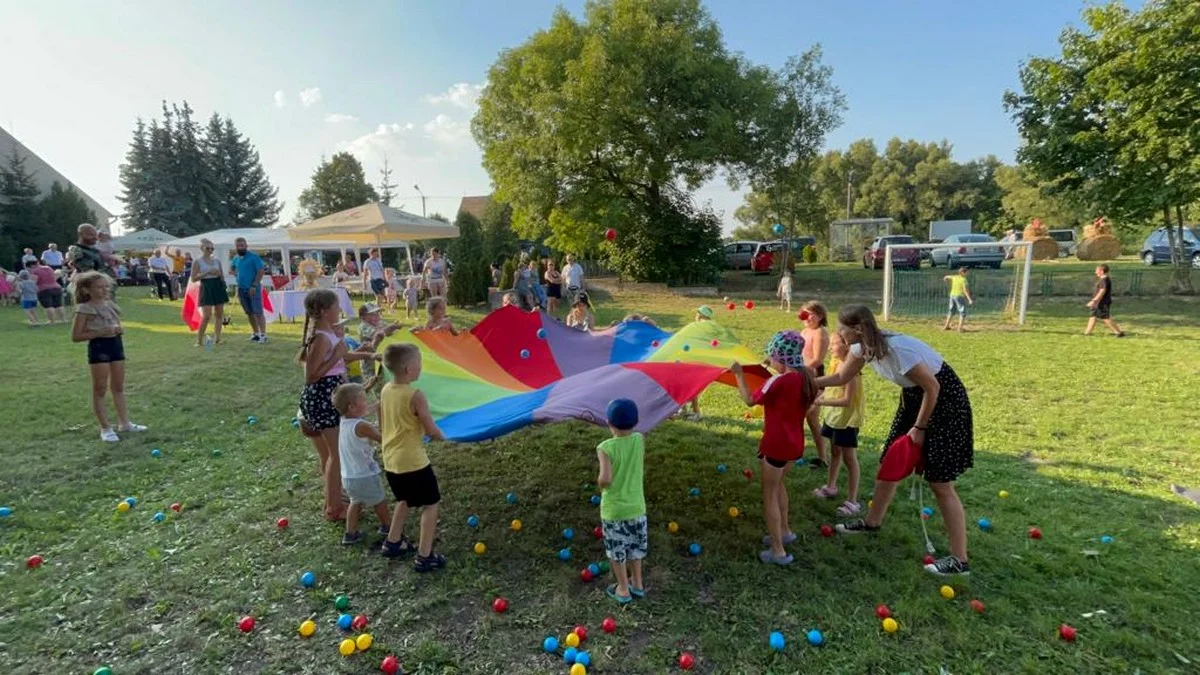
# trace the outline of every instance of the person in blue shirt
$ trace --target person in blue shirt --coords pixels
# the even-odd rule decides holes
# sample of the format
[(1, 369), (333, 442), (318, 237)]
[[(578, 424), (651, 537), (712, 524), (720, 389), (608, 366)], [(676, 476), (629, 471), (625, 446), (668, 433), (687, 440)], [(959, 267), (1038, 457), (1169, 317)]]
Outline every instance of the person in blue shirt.
[(265, 268), (263, 261), (256, 253), (248, 250), (247, 241), (240, 237), (235, 240), (237, 256), (236, 272), (237, 284), (237, 297), (251, 325), (252, 333), (250, 341), (256, 343), (267, 343), (266, 324), (263, 308), (261, 283)]

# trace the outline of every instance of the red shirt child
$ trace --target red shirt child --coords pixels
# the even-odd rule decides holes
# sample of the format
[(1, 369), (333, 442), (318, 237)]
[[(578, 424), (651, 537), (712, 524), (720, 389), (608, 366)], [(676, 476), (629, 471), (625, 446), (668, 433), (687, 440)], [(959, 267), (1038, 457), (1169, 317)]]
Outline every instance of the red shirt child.
[(752, 395), (753, 405), (763, 405), (765, 418), (763, 434), (759, 446), (759, 456), (779, 462), (795, 461), (804, 455), (805, 439), (804, 432), (805, 412), (808, 408), (808, 402), (804, 400), (804, 375), (799, 371), (790, 371), (772, 376)]

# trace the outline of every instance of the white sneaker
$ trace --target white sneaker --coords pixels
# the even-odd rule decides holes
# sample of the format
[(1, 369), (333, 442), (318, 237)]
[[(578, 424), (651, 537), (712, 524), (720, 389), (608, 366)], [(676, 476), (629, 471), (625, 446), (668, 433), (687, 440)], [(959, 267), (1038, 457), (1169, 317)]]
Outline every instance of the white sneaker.
[(131, 422), (125, 426), (120, 427), (120, 431), (125, 432), (142, 432), (146, 431), (149, 427), (143, 425), (137, 424)]
[(258, 337), (260, 339), (257, 341), (261, 344), (265, 344), (269, 341), (267, 335), (263, 334)]
[(256, 334), (252, 334), (249, 339), (249, 342), (256, 343), (260, 342), (260, 336)]
[(106, 428), (101, 430), (100, 435), (101, 440), (105, 442), (119, 442), (120, 439), (116, 432), (111, 428)]

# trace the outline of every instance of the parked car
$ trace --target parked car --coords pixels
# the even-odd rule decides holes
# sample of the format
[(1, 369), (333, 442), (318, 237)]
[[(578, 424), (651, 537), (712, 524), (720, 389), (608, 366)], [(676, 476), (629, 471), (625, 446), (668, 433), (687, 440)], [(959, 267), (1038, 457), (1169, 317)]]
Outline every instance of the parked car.
[[(883, 267), (887, 247), (894, 244), (918, 244), (912, 236), (906, 235), (888, 235), (876, 238), (865, 250), (862, 258), (863, 268), (879, 269)], [(893, 268), (900, 268), (919, 269), (921, 260), (920, 249), (913, 249), (909, 248), (893, 252)]]
[(724, 252), (726, 267), (732, 269), (749, 269), (752, 263), (753, 257), (759, 246), (762, 242), (754, 241), (735, 241), (724, 245)]
[(930, 258), (931, 266), (945, 265), (952, 268), (979, 266), (988, 266), (999, 269), (1005, 257), (1003, 246), (990, 247), (968, 248), (964, 246), (956, 246), (956, 244), (975, 244), (993, 242), (998, 241), (990, 235), (979, 233), (950, 235), (941, 243), (945, 246), (933, 249)]
[[(1166, 228), (1158, 228), (1147, 237), (1142, 246), (1141, 257), (1146, 265), (1171, 262), (1170, 243)], [(1183, 236), (1183, 251), (1185, 258), (1190, 258), (1192, 267), (1200, 269), (1200, 238), (1196, 235), (1196, 230), (1190, 227), (1184, 227), (1177, 230), (1176, 236)]]
[(1076, 254), (1077, 244), (1077, 239), (1075, 231), (1071, 229), (1056, 229), (1048, 231), (1048, 236), (1053, 239), (1058, 243), (1060, 257), (1072, 256)]
[(776, 261), (781, 255), (786, 246), (790, 249), (790, 255), (794, 261), (802, 261), (803, 249), (816, 244), (816, 238), (808, 236), (801, 236), (785, 240), (776, 240), (759, 244), (752, 257), (751, 268), (755, 273), (765, 274), (771, 271)]

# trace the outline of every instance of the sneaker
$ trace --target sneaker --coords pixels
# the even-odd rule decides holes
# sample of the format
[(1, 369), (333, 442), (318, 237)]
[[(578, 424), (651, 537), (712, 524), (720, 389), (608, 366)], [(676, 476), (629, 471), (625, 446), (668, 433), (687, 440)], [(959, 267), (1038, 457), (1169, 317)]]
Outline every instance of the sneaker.
[(951, 555), (939, 559), (932, 563), (924, 566), (925, 570), (937, 576), (964, 575), (970, 575), (970, 570), (968, 562), (961, 560), (955, 556)]
[(259, 343), (260, 341), (260, 336), (257, 334), (252, 334), (249, 339), (249, 342), (255, 343)]
[(398, 542), (384, 541), (381, 547), (383, 557), (391, 559), (405, 557), (413, 553), (416, 549), (412, 544), (405, 536)]
[(363, 538), (362, 532), (345, 532), (340, 544), (344, 546), (349, 546), (357, 544), (361, 542)]
[(414, 572), (423, 573), (434, 571), (446, 567), (446, 559), (443, 555), (431, 552), (430, 556), (420, 556), (419, 554), (413, 564)]
[(125, 432), (142, 432), (146, 431), (149, 427), (131, 422), (119, 428), (120, 431)]
[(860, 534), (875, 533), (880, 530), (880, 526), (869, 526), (864, 519), (855, 519), (844, 523), (840, 523), (836, 525), (837, 532), (843, 534)]
[(118, 442), (121, 440), (113, 428), (106, 428), (101, 430), (100, 435), (101, 440), (105, 442)]
[(1120, 331), (1115, 334), (1115, 337), (1120, 338), (1121, 338), (1125, 337), (1125, 333), (1122, 331)]
[(378, 527), (377, 532), (380, 535), (386, 538), (389, 532), (389, 527), (382, 525)]
[(827, 467), (827, 463), (823, 460), (818, 457), (809, 461), (808, 464), (810, 468), (815, 470), (825, 468)]
[(268, 338), (267, 335), (263, 334), (258, 336), (259, 337), (258, 342), (262, 344), (266, 344), (268, 342)]

